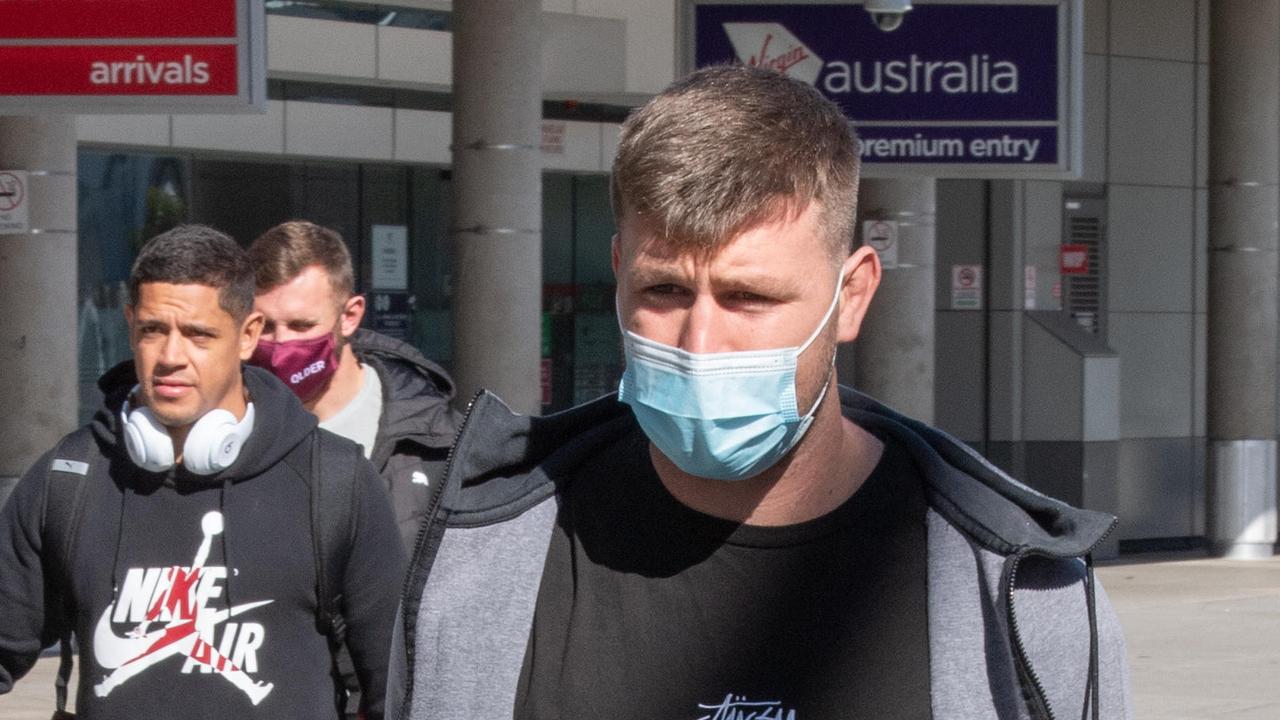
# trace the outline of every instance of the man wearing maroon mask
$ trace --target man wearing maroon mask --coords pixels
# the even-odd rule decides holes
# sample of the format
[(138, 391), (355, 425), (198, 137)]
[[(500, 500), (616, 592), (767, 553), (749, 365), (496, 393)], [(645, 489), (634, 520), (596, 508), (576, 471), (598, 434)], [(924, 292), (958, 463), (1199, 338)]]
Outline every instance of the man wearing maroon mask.
[(365, 297), (355, 294), (350, 254), (339, 233), (309, 222), (290, 220), (266, 231), (248, 249), (256, 271), (255, 310), (266, 316), (261, 339), (250, 362), (270, 370), (297, 394), (306, 408), (318, 417), (321, 427), (358, 442), (387, 483), (405, 548), (411, 553), (420, 521), (427, 508), (430, 483), (439, 479), (459, 419), (449, 404), (455, 390), (447, 373), (406, 343), (359, 328), (365, 312)]

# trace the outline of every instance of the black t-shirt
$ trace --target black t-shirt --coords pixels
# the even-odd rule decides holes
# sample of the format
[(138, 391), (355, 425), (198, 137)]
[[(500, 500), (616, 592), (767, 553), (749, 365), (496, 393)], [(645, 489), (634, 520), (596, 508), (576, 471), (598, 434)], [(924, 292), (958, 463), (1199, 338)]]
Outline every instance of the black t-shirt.
[(667, 492), (650, 463), (646, 438), (639, 430), (576, 475), (566, 488), (550, 547), (517, 695), (515, 717), (521, 720), (568, 718), (728, 720), (919, 719), (931, 716), (926, 596), (925, 511), (921, 476), (907, 452), (892, 443), (863, 487), (841, 506), (818, 519), (785, 527), (749, 526), (708, 516), (684, 506)]

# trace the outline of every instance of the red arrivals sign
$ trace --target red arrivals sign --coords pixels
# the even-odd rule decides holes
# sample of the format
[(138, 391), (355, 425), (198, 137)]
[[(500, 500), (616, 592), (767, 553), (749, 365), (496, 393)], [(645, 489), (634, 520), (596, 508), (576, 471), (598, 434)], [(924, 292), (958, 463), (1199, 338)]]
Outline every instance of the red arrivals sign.
[(1089, 270), (1088, 251), (1088, 246), (1081, 244), (1062, 244), (1060, 248), (1060, 274), (1065, 275), (1072, 275), (1087, 274)]
[(82, 114), (107, 113), (211, 113), (260, 112), (265, 110), (265, 6), (260, 0), (0, 0), (0, 114), (59, 112)]

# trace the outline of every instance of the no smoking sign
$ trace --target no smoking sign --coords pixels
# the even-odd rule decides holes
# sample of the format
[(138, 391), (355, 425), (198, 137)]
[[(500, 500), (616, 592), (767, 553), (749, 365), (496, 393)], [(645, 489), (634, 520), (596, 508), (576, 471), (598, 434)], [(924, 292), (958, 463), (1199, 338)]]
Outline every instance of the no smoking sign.
[(875, 249), (880, 259), (883, 268), (894, 268), (898, 266), (898, 246), (899, 226), (897, 221), (870, 220), (863, 223), (863, 236), (865, 243)]
[(0, 171), (0, 235), (25, 234), (29, 232), (28, 195), (27, 173), (22, 171)]
[(976, 310), (982, 308), (983, 275), (981, 265), (952, 265), (952, 309)]

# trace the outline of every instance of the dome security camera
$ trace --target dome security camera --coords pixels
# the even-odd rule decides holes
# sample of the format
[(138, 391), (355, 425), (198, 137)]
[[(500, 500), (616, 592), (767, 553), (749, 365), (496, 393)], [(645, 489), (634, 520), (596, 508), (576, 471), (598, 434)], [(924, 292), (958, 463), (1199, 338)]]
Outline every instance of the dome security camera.
[(906, 13), (912, 9), (911, 0), (865, 0), (864, 8), (870, 15), (872, 20), (881, 31), (890, 32), (901, 26)]

